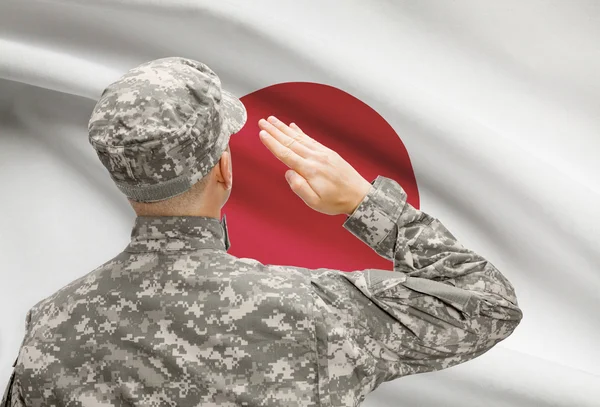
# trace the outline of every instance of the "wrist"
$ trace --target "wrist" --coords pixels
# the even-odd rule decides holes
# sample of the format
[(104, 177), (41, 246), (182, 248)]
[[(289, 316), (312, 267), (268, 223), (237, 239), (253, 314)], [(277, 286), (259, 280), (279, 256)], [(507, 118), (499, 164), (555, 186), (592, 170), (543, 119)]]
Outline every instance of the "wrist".
[(366, 196), (369, 192), (372, 186), (372, 184), (365, 180), (356, 191), (355, 197), (346, 214), (351, 217), (352, 215), (360, 205)]

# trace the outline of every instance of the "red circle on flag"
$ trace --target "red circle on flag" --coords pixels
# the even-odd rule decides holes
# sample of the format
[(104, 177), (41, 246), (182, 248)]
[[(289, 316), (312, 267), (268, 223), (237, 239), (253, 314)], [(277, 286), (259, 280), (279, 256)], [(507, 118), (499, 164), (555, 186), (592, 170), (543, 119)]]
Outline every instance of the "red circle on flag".
[(330, 268), (347, 271), (370, 268), (393, 269), (392, 262), (382, 257), (342, 226), (346, 219), (346, 215), (328, 216), (312, 210), (290, 189), (284, 175), (288, 167), (276, 158), (259, 140), (258, 120), (273, 115), (288, 124), (294, 122), (307, 134), (338, 153), (370, 182), (380, 175), (394, 179), (407, 191), (409, 203), (419, 209), (419, 196), (413, 169), (406, 148), (392, 127), (376, 112), (360, 100), (341, 90), (327, 85), (304, 82), (289, 82), (270, 86), (256, 91), (241, 98), (248, 112), (248, 120), (244, 128), (230, 139), (234, 182), (230, 199), (222, 209), (222, 214), (226, 214), (231, 246), (227, 252), (235, 256), (254, 258), (264, 264), (289, 265), (310, 268)]

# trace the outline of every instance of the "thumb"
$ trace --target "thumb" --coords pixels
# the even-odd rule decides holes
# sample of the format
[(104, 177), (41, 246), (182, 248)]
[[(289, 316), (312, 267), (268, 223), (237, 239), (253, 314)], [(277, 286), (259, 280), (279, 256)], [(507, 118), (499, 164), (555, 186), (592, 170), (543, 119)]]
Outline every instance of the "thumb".
[(285, 172), (285, 177), (288, 183), (291, 184), (294, 178), (294, 174), (298, 175), (295, 171), (291, 170), (289, 170)]
[(300, 175), (293, 170), (289, 170), (285, 172), (285, 177), (293, 192), (299, 196), (305, 203), (309, 204), (317, 202), (319, 198), (318, 196), (312, 189), (306, 180)]

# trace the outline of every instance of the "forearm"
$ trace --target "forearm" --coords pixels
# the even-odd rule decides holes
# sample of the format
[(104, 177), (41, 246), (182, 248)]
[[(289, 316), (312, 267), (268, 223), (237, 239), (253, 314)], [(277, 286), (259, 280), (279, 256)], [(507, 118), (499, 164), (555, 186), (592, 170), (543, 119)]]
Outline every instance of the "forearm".
[[(513, 287), (506, 277), (499, 272), (496, 267), (480, 255), (464, 247), (445, 227), (439, 220), (415, 208), (406, 201), (406, 193), (397, 182), (385, 177), (379, 176), (373, 183), (373, 187), (351, 216), (344, 222), (344, 227), (382, 256), (394, 262), (394, 272), (402, 273), (398, 277), (406, 288), (433, 296), (474, 317), (478, 314), (506, 321), (513, 321), (512, 329), (522, 317)], [(383, 281), (377, 288), (383, 290), (386, 284), (396, 284), (391, 280), (387, 281), (386, 276), (374, 271), (370, 273), (372, 279)], [(471, 321), (476, 326), (478, 321)]]

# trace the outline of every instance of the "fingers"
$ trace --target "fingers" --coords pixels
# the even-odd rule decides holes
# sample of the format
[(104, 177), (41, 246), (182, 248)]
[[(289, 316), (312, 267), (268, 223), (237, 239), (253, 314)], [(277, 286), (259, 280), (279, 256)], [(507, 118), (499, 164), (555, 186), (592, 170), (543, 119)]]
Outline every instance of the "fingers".
[(294, 123), (292, 123), (291, 122), (290, 127), (301, 133), (305, 134), (301, 128)]
[(310, 164), (310, 158), (315, 156), (316, 152), (330, 150), (304, 133), (298, 126), (292, 123), (292, 127), (288, 127), (285, 123), (272, 116), (268, 116), (268, 121), (264, 119), (260, 119), (258, 123), (260, 128), (262, 129), (259, 133), (261, 140), (272, 153), (289, 167), (296, 171), (299, 175), (306, 178), (310, 166), (315, 164)]
[(262, 129), (259, 133), (260, 138), (264, 145), (282, 162), (292, 169), (301, 174), (305, 173), (306, 165), (305, 159), (288, 147), (282, 144), (268, 132)]
[(326, 147), (314, 139), (310, 137), (298, 126), (294, 123), (291, 123), (289, 127), (299, 132), (304, 136), (305, 136), (305, 141), (303, 144), (312, 149), (327, 149)]
[(312, 143), (309, 143), (312, 139), (302, 132), (293, 129), (289, 127), (283, 122), (273, 116), (269, 116), (268, 121), (261, 119), (259, 122), (259, 127), (268, 132), (282, 144), (290, 148), (299, 155), (305, 158), (309, 156), (314, 149)]

